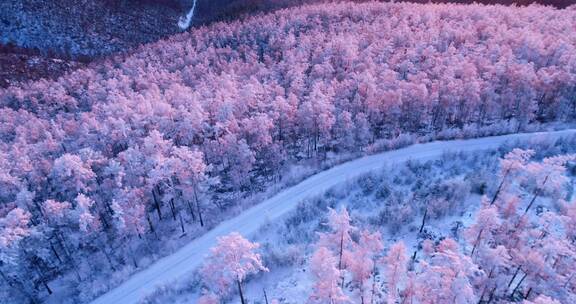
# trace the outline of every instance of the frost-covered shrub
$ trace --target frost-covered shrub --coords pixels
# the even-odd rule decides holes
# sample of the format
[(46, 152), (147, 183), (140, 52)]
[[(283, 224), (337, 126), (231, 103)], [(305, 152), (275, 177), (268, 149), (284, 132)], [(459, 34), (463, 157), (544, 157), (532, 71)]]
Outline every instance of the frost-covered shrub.
[[(278, 244), (270, 243), (265, 243), (262, 247), (262, 254), (264, 258), (264, 263), (267, 267), (272, 268), (276, 268), (302, 265), (304, 261), (303, 247), (298, 245), (286, 245), (282, 243)], [(301, 240), (304, 242), (309, 242), (314, 240)]]
[(391, 192), (391, 191), (388, 184), (385, 182), (381, 182), (377, 187), (376, 189), (375, 196), (378, 199), (384, 201), (390, 196)]
[[(358, 186), (361, 188), (362, 192), (366, 195), (370, 194), (375, 191), (380, 180), (376, 178), (376, 177), (373, 173), (369, 173), (360, 177), (357, 182)], [(387, 197), (383, 196), (379, 198), (385, 199)]]
[(391, 150), (402, 148), (415, 143), (417, 136), (412, 134), (403, 133), (391, 139), (381, 139), (377, 141), (370, 145), (367, 149), (370, 153), (374, 153)]

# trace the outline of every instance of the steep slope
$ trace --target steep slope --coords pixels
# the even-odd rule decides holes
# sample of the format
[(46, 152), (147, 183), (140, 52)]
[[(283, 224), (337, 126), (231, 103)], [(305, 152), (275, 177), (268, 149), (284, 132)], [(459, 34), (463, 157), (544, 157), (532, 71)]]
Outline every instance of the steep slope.
[(125, 50), (140, 44), (154, 41), (171, 34), (178, 32), (176, 25), (178, 17), (183, 10), (177, 0), (149, 1), (127, 1), (105, 0), (76, 1), (72, 0), (54, 1), (32, 0), (9, 0), (0, 2), (0, 43), (5, 44), (11, 44), (25, 48), (36, 49), (45, 54), (52, 54), (68, 56), (76, 58), (90, 58)]
[(71, 71), (79, 68), (85, 66), (85, 63), (71, 60), (51, 57), (40, 54), (36, 52), (25, 49), (10, 47), (4, 47), (0, 46), (0, 88), (9, 86), (16, 83), (36, 80), (41, 79), (53, 79), (61, 75), (67, 71)]

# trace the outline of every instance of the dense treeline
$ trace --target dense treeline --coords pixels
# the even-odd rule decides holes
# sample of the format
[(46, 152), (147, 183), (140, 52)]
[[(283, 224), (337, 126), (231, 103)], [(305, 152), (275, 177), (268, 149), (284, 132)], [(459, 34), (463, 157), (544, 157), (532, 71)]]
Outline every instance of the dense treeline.
[[(221, 211), (235, 205), (243, 196), (277, 180), (287, 165), (304, 159), (325, 158), (329, 153), (359, 152), (379, 140), (408, 132), (433, 135), (449, 128), (474, 132), (497, 125), (521, 130), (531, 123), (573, 120), (576, 116), (576, 11), (533, 6), (525, 8), (443, 5), (389, 4), (367, 3), (308, 6), (230, 23), (221, 23), (176, 36), (141, 49), (125, 59), (112, 60), (94, 68), (79, 70), (54, 81), (40, 81), (0, 91), (0, 195), (2, 283), (6, 296), (35, 301), (51, 291), (50, 282), (68, 277), (69, 287), (94, 278), (94, 274), (117, 271), (128, 265), (139, 267), (139, 257), (154, 254), (154, 246), (164, 235), (184, 231), (189, 223), (214, 225)], [(95, 290), (77, 290), (89, 299)]]
[[(177, 24), (180, 17), (186, 14), (192, 5), (193, 0), (85, 0), (81, 1), (65, 0), (54, 1), (34, 0), (5, 0), (0, 3), (0, 44), (24, 48), (53, 57), (89, 61), (95, 58), (128, 51), (144, 43), (152, 42), (180, 32)], [(259, 13), (310, 3), (335, 2), (331, 0), (198, 0), (197, 12), (193, 21), (194, 25), (208, 24), (220, 20), (232, 20)], [(562, 8), (574, 4), (574, 0), (436, 0), (409, 0), (416, 3), (473, 3), (513, 5), (528, 5), (534, 3)], [(369, 2), (366, 0), (347, 0), (354, 3)]]

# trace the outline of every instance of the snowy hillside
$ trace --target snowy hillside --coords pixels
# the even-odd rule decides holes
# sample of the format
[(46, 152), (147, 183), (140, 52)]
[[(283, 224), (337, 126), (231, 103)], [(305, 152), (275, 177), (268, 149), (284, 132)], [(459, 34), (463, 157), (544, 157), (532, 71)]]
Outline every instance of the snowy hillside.
[[(471, 5), (391, 4), (371, 2), (300, 6), (229, 22), (220, 22), (137, 48), (129, 55), (108, 58), (58, 78), (19, 84), (0, 90), (0, 299), (10, 303), (86, 303), (127, 281), (128, 285), (158, 261), (174, 259), (180, 249), (214, 232), (220, 224), (312, 175), (351, 159), (441, 139), (462, 139), (572, 127), (576, 116), (576, 10), (538, 6), (518, 7)], [(148, 279), (131, 290), (153, 289)], [(234, 236), (231, 241), (250, 249), (252, 245)], [(322, 183), (300, 190), (323, 191)], [(254, 257), (254, 271), (263, 269)], [(209, 251), (209, 242), (201, 246)]]
[[(449, 150), (435, 158), (422, 159), (416, 156), (407, 162), (399, 162), (393, 151), (377, 169), (301, 202), (279, 220), (274, 217), (264, 222), (257, 233), (246, 234), (261, 245), (253, 250), (261, 254), (263, 273), (249, 276), (244, 283), (244, 296), (252, 303), (263, 303), (275, 299), (280, 303), (336, 303), (401, 303), (406, 300), (415, 303), (486, 303), (490, 298), (499, 303), (519, 302), (525, 298), (536, 299), (522, 303), (572, 303), (576, 298), (572, 272), (576, 247), (572, 245), (575, 204), (576, 163), (551, 169), (541, 165), (574, 158), (575, 144), (576, 137), (572, 135), (559, 140), (536, 135), (529, 141), (510, 141), (496, 150), (472, 150), (463, 153)], [(202, 294), (205, 302), (216, 296), (228, 303), (240, 302), (237, 287), (214, 284), (214, 274), (205, 270), (211, 261), (207, 259), (196, 275), (182, 276), (178, 281), (159, 286), (156, 293), (148, 298), (144, 303), (195, 303)], [(542, 183), (546, 175), (561, 182), (542, 186), (533, 183)], [(219, 279), (226, 280), (226, 276), (218, 273)], [(412, 155), (407, 149), (405, 155)]]
[[(559, 151), (575, 151), (576, 130), (564, 131), (535, 134), (518, 134), (461, 141), (438, 142), (416, 145), (355, 160), (319, 173), (226, 221), (198, 239), (191, 242), (177, 252), (159, 261), (144, 271), (136, 274), (120, 286), (95, 300), (92, 304), (123, 303), (136, 303), (146, 296), (154, 302), (173, 301), (183, 301), (182, 292), (173, 287), (189, 281), (192, 272), (199, 269), (218, 238), (234, 232), (252, 237), (259, 231), (264, 231), (264, 239), (273, 239), (264, 247), (268, 251), (264, 259), (275, 261), (281, 270), (285, 266), (281, 260), (286, 258), (300, 260), (307, 251), (294, 246), (305, 246), (314, 239), (314, 229), (323, 229), (316, 225), (326, 211), (327, 201), (330, 206), (340, 205), (350, 198), (354, 200), (355, 208), (362, 209), (364, 220), (390, 229), (390, 234), (406, 241), (414, 239), (406, 230), (402, 237), (397, 234), (403, 226), (416, 221), (416, 217), (426, 210), (428, 218), (441, 219), (451, 215), (456, 222), (472, 206), (468, 206), (468, 192), (485, 193), (487, 187), (493, 187), (487, 176), (493, 174), (493, 165), (486, 160), (478, 159), (478, 155), (489, 155), (494, 159), (494, 149), (508, 150), (512, 147), (532, 146), (550, 149), (540, 153), (553, 153)], [(418, 162), (430, 161), (449, 162), (450, 169), (445, 183), (441, 177), (431, 177), (435, 174), (442, 175), (442, 168), (430, 171), (430, 165), (418, 167)], [(361, 193), (350, 191), (351, 182), (367, 194), (375, 192), (374, 197), (360, 198)], [(461, 180), (462, 171), (472, 176), (470, 184)], [(326, 192), (329, 197), (335, 194), (336, 198), (317, 201), (315, 197), (322, 197)], [(417, 171), (408, 173), (396, 167), (405, 163), (408, 169)], [(436, 238), (444, 237), (448, 228), (436, 234)], [(287, 303), (303, 303), (293, 299)], [(286, 291), (279, 290), (275, 292), (283, 295)], [(156, 288), (162, 296), (154, 295)], [(381, 172), (386, 172), (386, 176), (380, 176)], [(401, 196), (390, 199), (390, 195)], [(296, 288), (305, 286), (297, 283)], [(260, 281), (256, 286), (264, 283)]]
[[(74, 61), (88, 62), (97, 61), (106, 56), (120, 56), (143, 44), (160, 40), (181, 31), (189, 26), (200, 26), (223, 20), (231, 20), (283, 8), (315, 2), (326, 2), (327, 0), (158, 0), (84, 0), (80, 1), (66, 0), (51, 1), (39, 0), (0, 0), (0, 82), (0, 88), (17, 81), (32, 81), (40, 78), (55, 79), (68, 71), (83, 66)], [(512, 4), (525, 5), (535, 2), (560, 8), (573, 4), (574, 0), (484, 0), (480, 1), (464, 0), (438, 0), (437, 2), (503, 4), (508, 5)], [(429, 0), (411, 0), (411, 2), (427, 3)], [(348, 0), (352, 2), (367, 2), (364, 0)], [(177, 24), (186, 25), (179, 28)]]
[(0, 2), (0, 44), (11, 44), (21, 47), (40, 50), (44, 54), (55, 54), (68, 57), (89, 59), (95, 56), (100, 56), (122, 51), (142, 43), (155, 41), (164, 37), (178, 32), (176, 25), (179, 16), (186, 8), (180, 6), (178, 0), (149, 1), (135, 0), (124, 1), (110, 0), (88, 0), (78, 1), (66, 0), (52, 1), (30, 0), (6, 0)]
[[(88, 60), (92, 58), (126, 51), (144, 43), (154, 42), (179, 32), (177, 25), (179, 18), (185, 15), (193, 5), (194, 0), (67, 0), (49, 1), (39, 0), (2, 0), (0, 4), (0, 45), (13, 45), (24, 48), (37, 50), (44, 54)], [(325, 0), (197, 0), (196, 14), (192, 24), (196, 25), (209, 23), (214, 21), (234, 19), (244, 15), (315, 2), (325, 2)], [(514, 3), (525, 5), (535, 2), (562, 8), (575, 3), (571, 0), (482, 0), (477, 2), (491, 4), (499, 3), (508, 5)], [(440, 2), (473, 3), (473, 0), (445, 0)], [(412, 2), (429, 2), (426, 0), (413, 0)], [(356, 2), (367, 2), (361, 0)]]

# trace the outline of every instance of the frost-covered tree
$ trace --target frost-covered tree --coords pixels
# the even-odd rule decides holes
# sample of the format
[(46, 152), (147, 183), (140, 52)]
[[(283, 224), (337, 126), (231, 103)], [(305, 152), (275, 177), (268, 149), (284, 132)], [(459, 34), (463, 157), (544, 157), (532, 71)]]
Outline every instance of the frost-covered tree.
[(263, 264), (261, 257), (256, 251), (259, 247), (259, 244), (250, 242), (238, 233), (235, 232), (225, 236), (218, 238), (218, 244), (211, 249), (211, 254), (207, 259), (201, 271), (204, 282), (217, 294), (223, 297), (229, 294), (233, 285), (237, 285), (240, 298), (242, 303), (246, 303), (242, 287), (243, 282), (247, 276), (263, 271), (269, 271)]
[(415, 298), (424, 303), (438, 303), (443, 302), (460, 303), (473, 303), (478, 300), (474, 290), (473, 283), (475, 275), (479, 272), (478, 266), (474, 264), (470, 258), (460, 253), (458, 248), (458, 244), (452, 239), (445, 239), (439, 243), (435, 252), (431, 254), (427, 261), (422, 262), (422, 268), (417, 275), (417, 281), (415, 291)]
[[(30, 236), (35, 231), (30, 227), (31, 213), (19, 208), (14, 208), (6, 214), (0, 220), (0, 275), (4, 283), (8, 285), (11, 293), (20, 294), (31, 301), (37, 301), (37, 291), (33, 291), (27, 280), (34, 279), (33, 274), (27, 273), (38, 269), (31, 265), (26, 263), (27, 257), (20, 247), (25, 238)], [(48, 291), (50, 289), (45, 285)], [(46, 284), (46, 280), (42, 281)]]
[(309, 303), (346, 303), (349, 301), (347, 296), (343, 292), (340, 286), (341, 272), (337, 267), (337, 259), (330, 250), (325, 247), (319, 247), (312, 256), (310, 262), (310, 269), (314, 279), (314, 285), (308, 300)]
[(498, 198), (500, 194), (510, 182), (512, 180), (520, 174), (526, 169), (526, 165), (529, 160), (535, 153), (533, 150), (524, 150), (516, 148), (510, 152), (505, 155), (503, 159), (500, 160), (500, 176), (501, 180), (499, 185), (491, 201), (491, 204), (494, 204)]
[(51, 174), (56, 181), (56, 185), (62, 189), (64, 198), (70, 198), (69, 193), (82, 192), (90, 191), (90, 187), (96, 176), (89, 165), (82, 160), (79, 155), (65, 154), (54, 161)]
[(191, 200), (194, 201), (196, 212), (198, 215), (201, 226), (204, 226), (203, 211), (201, 205), (202, 195), (209, 189), (207, 189), (212, 181), (207, 174), (210, 169), (210, 167), (205, 164), (203, 152), (193, 151), (186, 147), (179, 147), (174, 149), (173, 154), (174, 159), (173, 164), (175, 173), (175, 177), (177, 180), (176, 187), (182, 194), (182, 198), (188, 202)]
[[(368, 231), (364, 230), (360, 233), (360, 237), (358, 243), (354, 243), (353, 248), (350, 254), (347, 258), (348, 271), (352, 274), (352, 282), (358, 287), (361, 303), (371, 303), (374, 301), (376, 290), (376, 284), (375, 279), (377, 263), (376, 258), (383, 249), (384, 246), (379, 232), (371, 233)], [(369, 281), (372, 277), (372, 282)]]
[(79, 227), (81, 231), (88, 234), (95, 233), (101, 226), (100, 220), (93, 214), (92, 210), (94, 206), (95, 202), (90, 198), (80, 193), (75, 200), (77, 207), (75, 208)]
[(383, 266), (385, 270), (384, 273), (386, 277), (387, 293), (387, 303), (392, 304), (396, 303), (399, 299), (399, 292), (400, 288), (406, 279), (408, 268), (408, 262), (409, 260), (406, 252), (406, 248), (403, 242), (397, 242), (391, 246), (387, 254), (382, 260)]
[(9, 247), (17, 243), (31, 233), (30, 226), (31, 214), (28, 212), (20, 208), (15, 208), (3, 217), (1, 222), (2, 232), (0, 235), (0, 244), (5, 248)]
[(466, 233), (470, 240), (473, 245), (471, 253), (471, 256), (473, 256), (477, 248), (482, 246), (485, 243), (489, 243), (492, 239), (494, 231), (498, 228), (500, 224), (500, 220), (497, 208), (488, 204), (486, 197), (483, 197), (481, 202), (482, 206), (476, 215), (476, 220), (474, 224), (467, 229)]
[(567, 163), (576, 159), (576, 155), (560, 155), (546, 158), (541, 162), (531, 162), (526, 167), (526, 181), (533, 189), (533, 196), (525, 209), (525, 213), (528, 212), (538, 197), (543, 194), (548, 194), (556, 197), (560, 196), (564, 186), (567, 182), (567, 178), (564, 174), (566, 170), (566, 165)]
[[(350, 216), (346, 208), (342, 208), (342, 210), (338, 212), (330, 207), (328, 217), (328, 226), (331, 231), (324, 233), (320, 233), (320, 238), (319, 242), (320, 246), (331, 249), (337, 257), (337, 267), (340, 272), (347, 266), (346, 262), (349, 258), (353, 245), (351, 233), (357, 229), (349, 222), (351, 221)], [(342, 283), (343, 285), (344, 278), (342, 278)]]

